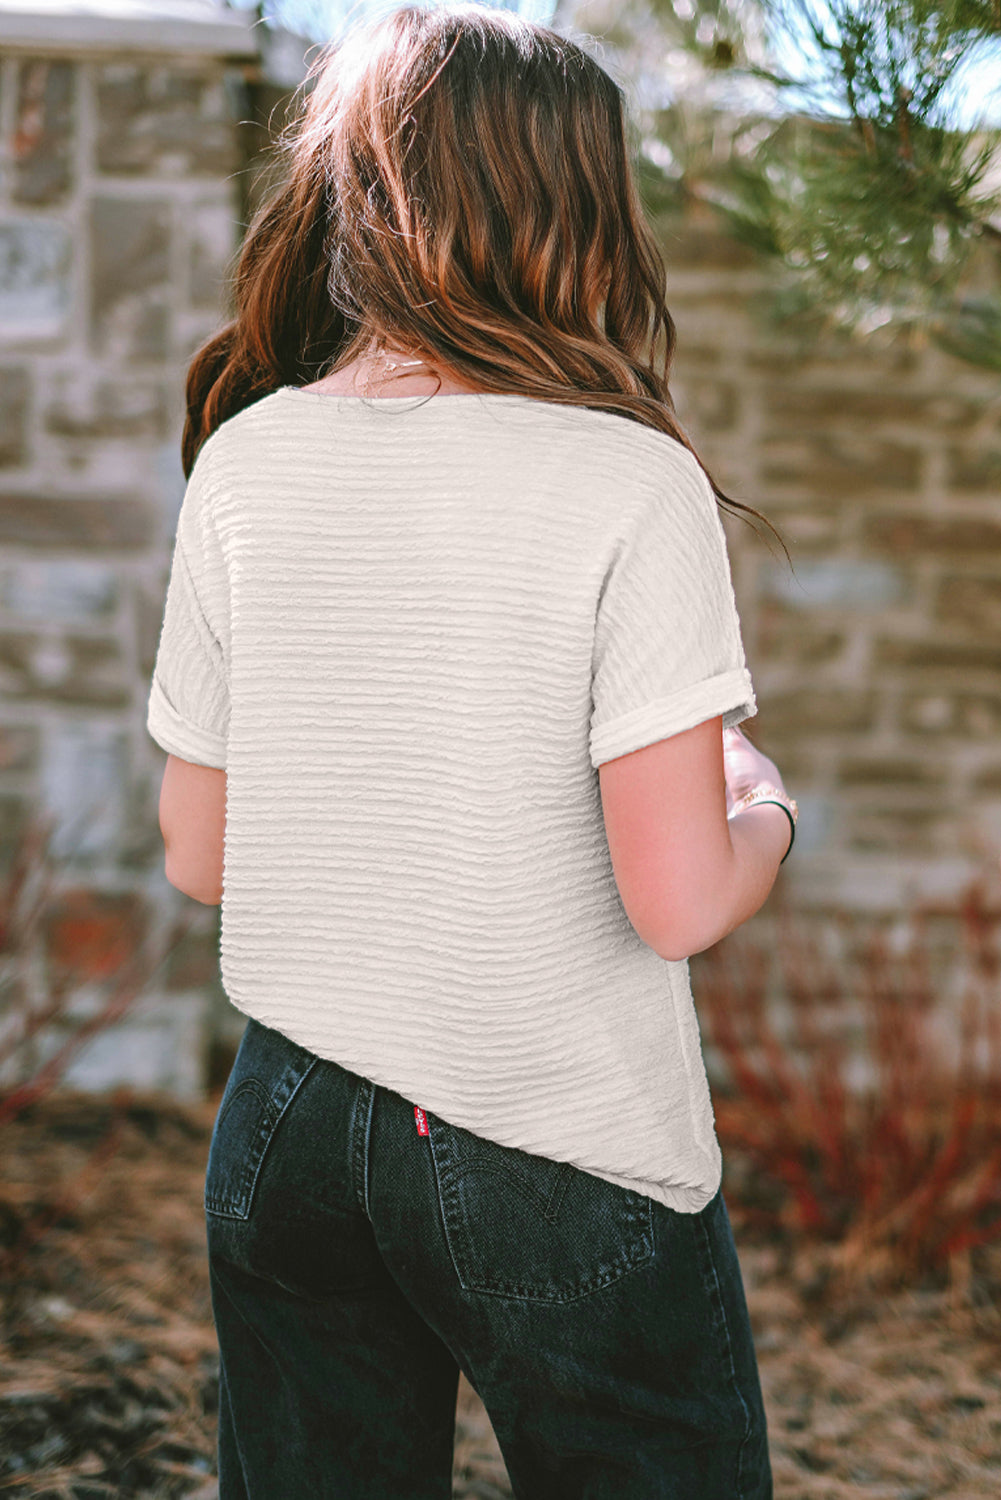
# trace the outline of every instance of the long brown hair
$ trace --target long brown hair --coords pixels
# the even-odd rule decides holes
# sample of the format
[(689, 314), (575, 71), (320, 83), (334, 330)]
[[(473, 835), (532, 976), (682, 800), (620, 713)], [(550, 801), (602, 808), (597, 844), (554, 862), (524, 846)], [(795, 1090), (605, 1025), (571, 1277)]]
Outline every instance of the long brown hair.
[[(678, 420), (667, 383), (677, 335), (665, 301), (666, 266), (642, 208), (632, 170), (624, 94), (618, 83), (579, 45), (549, 28), (476, 3), (457, 8), (404, 6), (320, 48), (305, 77), (306, 106), (274, 143), (288, 157), (282, 185), (254, 216), (242, 243), (233, 281), (235, 317), (197, 351), (188, 371), (182, 461), (187, 476), (203, 441), (226, 419), (282, 385), (306, 384), (343, 366), (376, 339), (420, 352), (435, 367), (481, 389), (613, 412), (669, 434), (698, 456)], [(718, 502), (759, 518), (783, 541), (766, 516), (726, 495), (707, 474)]]

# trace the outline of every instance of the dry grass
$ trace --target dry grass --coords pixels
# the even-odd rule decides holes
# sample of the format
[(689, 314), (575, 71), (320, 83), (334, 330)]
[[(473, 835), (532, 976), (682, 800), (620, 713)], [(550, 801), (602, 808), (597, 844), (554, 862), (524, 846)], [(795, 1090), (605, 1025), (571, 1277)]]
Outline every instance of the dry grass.
[[(0, 1185), (0, 1242), (3, 1246), (2, 1301), (0, 1305), (0, 1494), (102, 1500), (147, 1497), (166, 1500), (212, 1493), (219, 1361), (208, 1289), (201, 1197), (209, 1139), (218, 1097), (204, 1106), (180, 1106), (162, 1097), (119, 1095), (113, 1101), (64, 1091), (23, 1109), (5, 1128), (4, 1180)], [(509, 1493), (504, 1468), (476, 1397), (463, 1383), (457, 1415), (454, 1494), (473, 1500), (498, 1500)]]
[[(201, 1189), (215, 1102), (192, 1109), (154, 1098), (103, 1100), (65, 1093), (45, 1098), (5, 1127), (5, 1180), (0, 1190), (0, 1235), (7, 1253), (0, 1332), (0, 1495), (96, 1500), (211, 1498), (218, 1366), (205, 1266)], [(1001, 1250), (986, 1244), (967, 1284), (939, 1274), (892, 1294), (838, 1291), (829, 1248), (780, 1227), (765, 1231), (757, 1215), (745, 1212), (725, 1181), (755, 1332), (769, 1418), (777, 1500), (977, 1500), (1001, 1493)], [(458, 1411), (454, 1495), (469, 1500), (501, 1500), (510, 1493), (488, 1421), (474, 1393), (463, 1382)]]

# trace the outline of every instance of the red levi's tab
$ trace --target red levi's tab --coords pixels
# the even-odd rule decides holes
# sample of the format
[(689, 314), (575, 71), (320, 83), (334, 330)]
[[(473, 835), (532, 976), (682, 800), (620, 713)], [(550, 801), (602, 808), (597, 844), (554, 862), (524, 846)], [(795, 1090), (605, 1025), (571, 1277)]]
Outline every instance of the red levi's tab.
[(414, 1113), (418, 1134), (422, 1136), (427, 1136), (429, 1132), (425, 1111), (415, 1104), (414, 1109)]

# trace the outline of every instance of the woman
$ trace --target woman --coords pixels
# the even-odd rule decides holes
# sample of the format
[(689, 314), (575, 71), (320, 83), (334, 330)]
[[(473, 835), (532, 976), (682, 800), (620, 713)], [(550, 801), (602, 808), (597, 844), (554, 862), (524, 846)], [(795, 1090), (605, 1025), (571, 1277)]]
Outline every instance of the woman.
[(666, 382), (675, 333), (663, 299), (664, 270), (633, 185), (620, 88), (578, 44), (500, 11), (402, 9), (319, 54), (307, 107), (290, 129), (287, 181), (249, 227), (236, 272), (236, 316), (191, 364), (184, 452), (187, 480), (149, 705), (149, 732), (169, 754), (160, 807), (168, 879), (199, 901), (222, 902), (221, 971), (228, 997), (250, 1019), (215, 1121), (204, 1192), (212, 1292), (220, 1349), (220, 1500), (422, 1500), (449, 1496), (458, 1371), (483, 1397), (519, 1498), (761, 1500), (772, 1494), (765, 1417), (686, 962), (761, 907), (790, 846), (796, 811), (774, 766), (734, 726), (755, 712), (715, 489), (676, 422)]

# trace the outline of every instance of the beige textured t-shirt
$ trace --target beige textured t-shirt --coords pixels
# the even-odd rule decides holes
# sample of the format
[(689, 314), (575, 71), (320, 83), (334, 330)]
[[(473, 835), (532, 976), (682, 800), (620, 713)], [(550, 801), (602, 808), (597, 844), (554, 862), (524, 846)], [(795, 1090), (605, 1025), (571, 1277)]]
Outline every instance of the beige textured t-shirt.
[(475, 1134), (582, 1168), (686, 1213), (701, 1210), (719, 1187), (722, 1165), (686, 961), (664, 961), (635, 934), (616, 888), (602, 817), (598, 765), (719, 714), (729, 726), (756, 713), (718, 507), (701, 469), (679, 442), (620, 415), (510, 395), (362, 398), (282, 388), (226, 421), (201, 448), (182, 503), (146, 722), (163, 750), (228, 772), (220, 975), (233, 1005), (302, 1044)]

